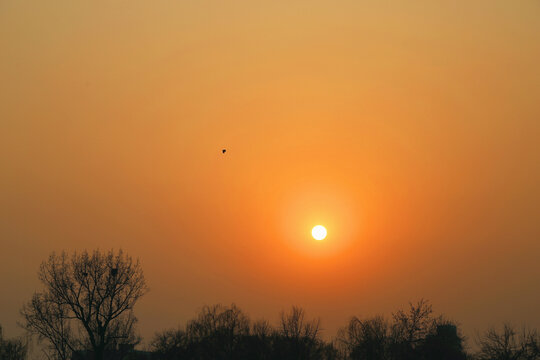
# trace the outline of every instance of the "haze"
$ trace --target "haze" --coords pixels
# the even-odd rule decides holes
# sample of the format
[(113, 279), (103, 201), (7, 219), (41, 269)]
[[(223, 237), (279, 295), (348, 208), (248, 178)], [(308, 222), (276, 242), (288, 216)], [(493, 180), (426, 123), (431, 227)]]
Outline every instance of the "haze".
[[(235, 302), (251, 316), (275, 321), (279, 311), (294, 304), (303, 306), (310, 316), (321, 316), (325, 336), (330, 336), (353, 315), (386, 314), (421, 297), (431, 300), (435, 310), (461, 322), (468, 335), (505, 320), (540, 327), (540, 207), (540, 104), (540, 2), (532, 1), (383, 2), (379, 1), (66, 1), (0, 1), (0, 321), (8, 336), (20, 334), (19, 309), (38, 287), (37, 267), (52, 251), (121, 248), (140, 259), (151, 290), (136, 307), (140, 328), (147, 341), (155, 331), (185, 323), (204, 304)], [(319, 223), (328, 227), (328, 238), (318, 243), (311, 238), (311, 228)]]

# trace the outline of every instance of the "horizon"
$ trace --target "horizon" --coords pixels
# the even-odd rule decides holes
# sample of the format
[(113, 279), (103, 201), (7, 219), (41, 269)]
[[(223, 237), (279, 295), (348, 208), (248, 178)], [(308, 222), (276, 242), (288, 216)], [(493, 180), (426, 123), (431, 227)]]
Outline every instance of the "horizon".
[[(79, 2), (60, 0), (50, 2), (4, 0), (0, 5), (0, 284), (0, 323), (7, 338), (22, 335), (20, 309), (40, 287), (36, 272), (51, 252), (121, 249), (140, 260), (150, 291), (135, 305), (141, 334), (147, 342), (155, 332), (187, 323), (204, 305), (235, 303), (253, 319), (264, 318), (275, 324), (279, 312), (295, 305), (305, 308), (308, 317), (321, 317), (323, 327), (332, 335), (353, 316), (387, 315), (421, 298), (431, 301), (435, 311), (457, 320), (470, 340), (479, 331), (508, 322), (540, 329), (540, 208), (540, 20), (540, 3), (478, 0), (446, 4), (424, 0), (409, 3), (342, 0), (330, 3), (322, 0), (260, 3), (244, 0), (226, 2), (153, 1)], [(325, 239), (315, 241), (311, 231), (317, 225), (325, 226)]]

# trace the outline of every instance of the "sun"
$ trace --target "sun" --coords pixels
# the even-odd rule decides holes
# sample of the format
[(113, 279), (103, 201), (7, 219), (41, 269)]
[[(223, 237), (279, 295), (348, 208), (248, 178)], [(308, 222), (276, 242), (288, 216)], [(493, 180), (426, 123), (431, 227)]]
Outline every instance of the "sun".
[(327, 235), (327, 231), (325, 227), (321, 225), (316, 225), (312, 230), (312, 235), (315, 240), (321, 240), (325, 239)]

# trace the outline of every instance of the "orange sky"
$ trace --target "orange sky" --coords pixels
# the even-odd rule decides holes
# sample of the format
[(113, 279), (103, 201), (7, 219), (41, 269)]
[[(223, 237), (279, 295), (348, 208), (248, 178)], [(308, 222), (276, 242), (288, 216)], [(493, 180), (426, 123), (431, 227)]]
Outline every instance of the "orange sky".
[[(461, 1), (444, 4), (433, 1), (179, 1), (165, 0), (73, 1), (5, 0), (0, 5), (0, 321), (9, 336), (21, 333), (16, 324), (20, 307), (37, 287), (38, 264), (52, 251), (120, 247), (141, 259), (151, 290), (135, 309), (146, 341), (156, 331), (185, 322), (204, 304), (235, 302), (253, 317), (275, 320), (279, 311), (297, 303), (321, 318), (328, 337), (352, 315), (386, 314), (422, 297), (432, 300), (436, 310), (458, 320), (469, 334), (505, 320), (540, 327), (540, 189), (540, 4), (536, 1)], [(330, 236), (321, 243), (310, 239), (311, 226), (325, 224)]]

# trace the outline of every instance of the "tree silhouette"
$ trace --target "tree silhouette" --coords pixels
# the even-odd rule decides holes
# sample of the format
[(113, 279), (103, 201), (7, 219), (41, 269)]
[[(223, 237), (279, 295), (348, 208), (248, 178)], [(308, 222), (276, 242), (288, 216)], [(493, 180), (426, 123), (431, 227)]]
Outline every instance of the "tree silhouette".
[(307, 359), (327, 360), (337, 359), (337, 353), (332, 344), (327, 344), (319, 339), (319, 319), (307, 321), (303, 309), (294, 306), (290, 312), (282, 313), (279, 326), (275, 330), (266, 320), (261, 320), (251, 323), (248, 317), (235, 304), (230, 306), (216, 305), (203, 307), (201, 311), (196, 318), (188, 322), (185, 331), (181, 328), (169, 330), (156, 334), (151, 343), (151, 349), (156, 355), (158, 359), (170, 360), (191, 359), (235, 359), (242, 360)]
[(42, 293), (36, 293), (28, 304), (23, 307), (22, 313), (25, 319), (25, 328), (34, 334), (38, 335), (38, 340), (48, 340), (48, 350), (52, 357), (61, 360), (66, 360), (70, 359), (72, 353), (78, 346), (78, 342), (72, 330), (69, 315), (68, 308), (52, 301), (48, 301), (46, 295)]
[(3, 339), (3, 330), (0, 324), (0, 360), (22, 360), (26, 359), (27, 353), (27, 343), (20, 339)]
[(457, 326), (451, 323), (437, 325), (435, 333), (427, 335), (417, 349), (418, 357), (424, 360), (438, 359), (439, 360), (465, 360), (467, 357), (463, 349), (463, 337), (459, 336), (457, 329)]
[[(36, 293), (22, 308), (23, 326), (40, 340), (47, 343), (48, 359), (69, 360), (76, 358), (101, 360), (108, 359), (201, 360), (429, 360), (540, 360), (540, 336), (538, 331), (525, 328), (519, 331), (507, 324), (500, 329), (491, 328), (477, 338), (479, 349), (474, 355), (464, 352), (464, 339), (457, 325), (439, 316), (434, 316), (431, 304), (423, 299), (394, 313), (388, 318), (380, 316), (363, 319), (353, 316), (334, 341), (324, 341), (321, 337), (320, 319), (307, 319), (303, 308), (293, 306), (289, 311), (281, 312), (278, 324), (274, 328), (265, 320), (252, 321), (235, 304), (204, 306), (196, 317), (188, 322), (185, 327), (158, 332), (150, 343), (151, 353), (132, 351), (134, 345), (141, 341), (135, 330), (137, 320), (134, 314), (134, 304), (148, 291), (140, 263), (121, 251), (102, 253), (98, 251), (68, 255), (65, 251), (59, 255), (53, 254), (41, 264), (38, 275), (45, 289)], [(21, 339), (5, 340), (0, 326), (0, 360), (24, 360), (27, 355), (27, 343)]]
[(162, 332), (156, 333), (149, 346), (159, 359), (166, 360), (170, 360), (183, 359), (187, 358), (187, 350), (189, 342), (186, 332), (180, 328), (167, 330)]
[(321, 359), (322, 343), (319, 338), (320, 326), (320, 319), (305, 320), (305, 312), (301, 307), (293, 306), (289, 312), (282, 312), (278, 331), (274, 345), (274, 350), (276, 354), (276, 358), (289, 359)]
[(393, 314), (390, 322), (381, 316), (366, 319), (352, 318), (347, 326), (338, 331), (338, 343), (346, 359), (357, 360), (462, 360), (467, 358), (462, 345), (463, 338), (457, 334), (457, 326), (439, 316), (434, 318), (431, 305), (426, 300), (421, 300), (414, 304), (409, 304), (409, 310), (400, 310)]
[(57, 359), (67, 360), (73, 351), (81, 349), (88, 349), (92, 351), (96, 360), (102, 360), (105, 350), (113, 348), (119, 344), (133, 343), (138, 341), (134, 328), (136, 321), (133, 308), (138, 299), (147, 292), (146, 282), (139, 262), (126, 255), (121, 250), (117, 253), (111, 251), (104, 253), (95, 250), (91, 255), (86, 251), (79, 254), (75, 253), (70, 257), (64, 252), (59, 255), (53, 253), (40, 267), (39, 278), (44, 286), (44, 290), (34, 294), (33, 298), (24, 306), (21, 312), (25, 320), (24, 327), (40, 339), (48, 341), (51, 352)]
[(537, 330), (531, 330), (523, 328), (520, 333), (514, 327), (507, 323), (503, 325), (501, 330), (493, 328), (488, 329), (483, 335), (478, 337), (477, 342), (480, 347), (480, 350), (477, 356), (479, 360), (536, 360), (540, 359), (540, 337)]
[(338, 332), (338, 342), (342, 346), (349, 359), (382, 360), (390, 358), (389, 351), (391, 338), (390, 325), (387, 320), (381, 316), (377, 316), (373, 318), (362, 320), (356, 317), (352, 318), (347, 326)]
[(228, 307), (223, 305), (205, 306), (196, 319), (190, 321), (187, 325), (187, 335), (190, 340), (191, 350), (199, 359), (236, 359), (241, 349), (242, 341), (244, 337), (249, 335), (250, 322), (248, 317), (234, 304)]

